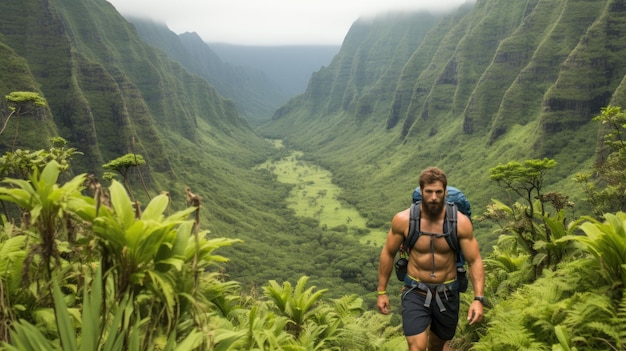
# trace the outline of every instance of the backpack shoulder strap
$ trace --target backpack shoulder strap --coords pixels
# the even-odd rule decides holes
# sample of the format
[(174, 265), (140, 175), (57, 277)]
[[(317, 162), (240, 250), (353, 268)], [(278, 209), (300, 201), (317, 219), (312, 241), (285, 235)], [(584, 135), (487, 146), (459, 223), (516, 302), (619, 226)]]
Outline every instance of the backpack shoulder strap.
[[(449, 246), (455, 253), (457, 258), (457, 262), (461, 260), (461, 253), (460, 246), (458, 242), (457, 226), (458, 218), (458, 207), (452, 202), (448, 202), (446, 205), (446, 218), (444, 221), (443, 234)], [(410, 212), (409, 229), (406, 240), (405, 238), (404, 245), (407, 251), (413, 247), (421, 234), (420, 223), (420, 214), (421, 216), (420, 202), (417, 201), (411, 204)]]
[(415, 244), (419, 237), (421, 231), (420, 228), (420, 202), (418, 201), (411, 204), (410, 211), (409, 230), (406, 238), (404, 244), (408, 252)]
[(447, 242), (449, 246), (455, 253), (457, 257), (457, 261), (461, 260), (460, 259), (460, 252), (461, 254), (460, 246), (458, 242), (457, 224), (458, 220), (458, 208), (455, 203), (449, 201), (446, 205), (446, 219), (444, 222), (444, 231), (447, 235), (445, 237)]

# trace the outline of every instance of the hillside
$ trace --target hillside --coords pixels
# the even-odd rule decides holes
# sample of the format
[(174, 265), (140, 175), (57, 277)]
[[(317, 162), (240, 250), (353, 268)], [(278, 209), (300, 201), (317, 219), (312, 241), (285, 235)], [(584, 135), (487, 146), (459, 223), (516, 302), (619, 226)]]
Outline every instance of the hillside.
[[(626, 215), (624, 210), (625, 112), (602, 106), (625, 104), (626, 2), (613, 0), (470, 0), (452, 13), (400, 13), (355, 21), (337, 55), (312, 75), (304, 91), (277, 109), (268, 123), (252, 127), (233, 98), (226, 98), (208, 79), (221, 74), (223, 89), (235, 89), (248, 71), (214, 72), (225, 68), (193, 32), (178, 37), (158, 25), (142, 35), (105, 0), (10, 0), (0, 2), (0, 107), (0, 174), (4, 177), (0, 192), (0, 334), (1, 348), (61, 350), (99, 347), (140, 350), (192, 349), (253, 350), (397, 350), (406, 348), (400, 305), (402, 282), (394, 277), (385, 289), (377, 281), (380, 246), (394, 213), (407, 207), (421, 169), (434, 164), (447, 170), (450, 184), (463, 189), (472, 203), (472, 219), (480, 217), (490, 200), (500, 200), (484, 221), (474, 221), (483, 261), (467, 255), (472, 284), (481, 284), (480, 261), (485, 266), (484, 287), (460, 295), (460, 319), (450, 347), (459, 350), (622, 350), (626, 344)], [(146, 164), (112, 176), (102, 165), (129, 154), (141, 155)], [(594, 209), (586, 208), (582, 187), (573, 180), (577, 171), (588, 170), (597, 159), (596, 178), (589, 174)], [(498, 168), (498, 180), (517, 189), (522, 201), (490, 180), (490, 169), (505, 163), (545, 157), (520, 171), (514, 162)], [(58, 135), (78, 150), (68, 169), (49, 159), (62, 160), (65, 152), (49, 144)], [(48, 106), (26, 103), (16, 109), (14, 96), (42, 96)], [(433, 246), (431, 266), (446, 260), (445, 250)], [(378, 313), (375, 302), (391, 298), (391, 314)], [(463, 316), (485, 314), (482, 322), (469, 325)], [(484, 311), (474, 299), (474, 294), (487, 296)], [(601, 110), (606, 127), (593, 119)], [(241, 93), (253, 102), (254, 89)], [(93, 180), (110, 189), (101, 193)], [(599, 142), (610, 128), (611, 138)], [(74, 177), (89, 172), (95, 177)]]
[(241, 116), (245, 117), (249, 123), (255, 125), (269, 121), (274, 111), (296, 93), (288, 91), (260, 69), (226, 62), (222, 59), (195, 33), (186, 33), (178, 35), (173, 32), (164, 24), (154, 22), (148, 19), (128, 18), (135, 27), (143, 40), (166, 53), (170, 58), (179, 63), (190, 72), (207, 80), (221, 95), (234, 101)]
[[(594, 162), (599, 127), (590, 121), (602, 106), (623, 101), (622, 9), (616, 1), (533, 1), (522, 4), (487, 0), (465, 5), (452, 14), (408, 13), (359, 20), (353, 25), (340, 50), (330, 64), (312, 75), (305, 93), (294, 98), (275, 112), (273, 120), (259, 131), (264, 137), (281, 138), (286, 145), (333, 172), (333, 181), (344, 189), (341, 200), (358, 207), (371, 229), (384, 230), (393, 214), (407, 205), (421, 168), (437, 164), (448, 171), (451, 183), (467, 191), (474, 205), (474, 213), (480, 214), (491, 198), (506, 198), (506, 194), (489, 181), (489, 169), (502, 162), (551, 156), (560, 164), (546, 185), (565, 190), (580, 204), (580, 192), (571, 175)], [(185, 206), (184, 187), (202, 196), (204, 225), (215, 235), (244, 239), (246, 244), (226, 251), (231, 260), (224, 272), (247, 285), (311, 274), (318, 285), (338, 287), (332, 293), (362, 292), (374, 289), (376, 248), (366, 247), (340, 232), (321, 230), (316, 219), (297, 218), (285, 201), (292, 186), (278, 183), (274, 174), (253, 170), (258, 164), (286, 155), (255, 133), (231, 100), (223, 97), (213, 85), (143, 40), (134, 27), (104, 0), (66, 0), (49, 3), (31, 1), (0, 3), (0, 45), (2, 65), (0, 87), (5, 95), (12, 91), (37, 91), (48, 100), (49, 107), (11, 121), (0, 139), (2, 152), (23, 148), (46, 148), (48, 136), (60, 135), (85, 154), (74, 157), (72, 172), (103, 174), (102, 164), (128, 153), (140, 153), (148, 164), (130, 180), (138, 190), (145, 179), (149, 192), (136, 194), (142, 202), (162, 191), (170, 192), (175, 207)], [(182, 44), (165, 37), (163, 47)], [(0, 107), (4, 117), (10, 113), (4, 101)]]
[(624, 103), (623, 84), (626, 64), (624, 54), (624, 5), (618, 1), (537, 1), (518, 2), (484, 0), (467, 4), (430, 26), (425, 13), (388, 15), (354, 23), (339, 53), (328, 67), (314, 74), (305, 93), (293, 99), (276, 113), (272, 122), (260, 132), (281, 139), (333, 171), (337, 183), (347, 190), (346, 198), (368, 216), (370, 225), (379, 226), (404, 206), (422, 168), (434, 164), (447, 170), (451, 183), (469, 192), (480, 214), (491, 198), (507, 199), (505, 194), (489, 180), (489, 169), (506, 162), (548, 157), (558, 161), (557, 169), (548, 175), (548, 187), (566, 191), (583, 211), (585, 206), (579, 187), (572, 182), (573, 174), (589, 167), (594, 162), (599, 126), (593, 119), (604, 105)]
[[(163, 191), (167, 191), (172, 200), (172, 210), (186, 206), (185, 187), (202, 198), (202, 228), (212, 236), (242, 239), (245, 243), (221, 252), (232, 261), (219, 270), (242, 283), (247, 291), (272, 279), (291, 279), (307, 273), (316, 284), (338, 287), (333, 293), (339, 297), (347, 290), (362, 292), (372, 289), (359, 283), (359, 279), (366, 285), (376, 284), (372, 279), (363, 280), (360, 274), (346, 280), (336, 273), (346, 266), (343, 262), (358, 252), (362, 257), (353, 258), (354, 262), (371, 261), (376, 249), (362, 248), (356, 239), (347, 237), (332, 244), (337, 249), (321, 268), (315, 268), (315, 261), (326, 248), (321, 245), (310, 246), (322, 239), (322, 233), (316, 222), (300, 221), (288, 207), (285, 200), (291, 187), (277, 182), (272, 174), (255, 170), (255, 166), (281, 154), (274, 146), (255, 133), (231, 100), (225, 98), (203, 78), (190, 72), (163, 52), (143, 41), (133, 26), (105, 0), (66, 0), (51, 2), (28, 0), (0, 2), (0, 93), (5, 96), (14, 91), (34, 91), (47, 100), (48, 106), (27, 114), (12, 117), (0, 138), (0, 153), (26, 149), (50, 148), (48, 137), (60, 136), (81, 153), (72, 159), (72, 173), (92, 173), (99, 179), (104, 179), (103, 164), (129, 153), (142, 154), (146, 165), (129, 173), (130, 185), (139, 201), (144, 204)], [(3, 123), (11, 113), (4, 99), (0, 104)], [(371, 263), (358, 265), (373, 273)], [(16, 16), (20, 12), (29, 16)]]

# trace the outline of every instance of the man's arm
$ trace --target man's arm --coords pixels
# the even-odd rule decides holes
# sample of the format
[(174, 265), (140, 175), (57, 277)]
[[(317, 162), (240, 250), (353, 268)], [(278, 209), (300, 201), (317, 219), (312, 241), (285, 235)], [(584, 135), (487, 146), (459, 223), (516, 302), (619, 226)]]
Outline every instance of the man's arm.
[(387, 315), (390, 311), (389, 300), (386, 290), (393, 269), (395, 256), (399, 249), (405, 238), (405, 233), (408, 227), (408, 218), (409, 214), (408, 209), (395, 215), (392, 221), (390, 230), (387, 235), (386, 241), (382, 249), (379, 261), (378, 278), (378, 290), (377, 306), (380, 312)]
[[(475, 297), (484, 297), (484, 269), (478, 243), (473, 234), (473, 228), (470, 220), (464, 214), (459, 214), (457, 229), (457, 233), (459, 241), (465, 260), (468, 261), (470, 278), (471, 279)], [(473, 324), (483, 319), (483, 306), (481, 301), (474, 300), (470, 306), (468, 313), (468, 320)]]

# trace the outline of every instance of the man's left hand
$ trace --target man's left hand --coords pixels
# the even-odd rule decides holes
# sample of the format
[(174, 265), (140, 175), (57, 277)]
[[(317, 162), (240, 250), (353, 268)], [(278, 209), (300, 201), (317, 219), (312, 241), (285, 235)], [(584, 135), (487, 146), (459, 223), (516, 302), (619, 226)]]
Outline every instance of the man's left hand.
[(469, 309), (467, 319), (468, 320), (470, 325), (479, 322), (483, 319), (483, 304), (479, 301), (473, 301)]

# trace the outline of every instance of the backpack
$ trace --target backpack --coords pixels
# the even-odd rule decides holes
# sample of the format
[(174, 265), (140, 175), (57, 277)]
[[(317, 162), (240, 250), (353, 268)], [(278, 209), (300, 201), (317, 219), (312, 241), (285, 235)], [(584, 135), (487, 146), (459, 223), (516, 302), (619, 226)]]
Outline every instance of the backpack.
[[(456, 258), (456, 262), (457, 276), (460, 282), (460, 291), (463, 292), (467, 289), (467, 281), (466, 272), (464, 267), (465, 261), (458, 242), (457, 231), (457, 211), (460, 211), (471, 219), (471, 205), (464, 193), (452, 186), (448, 186), (446, 200), (446, 218), (443, 225), (443, 235), (450, 248), (455, 252)], [(421, 192), (418, 186), (412, 194), (412, 202), (410, 212), (409, 232), (401, 248), (401, 257), (396, 264), (396, 272), (399, 280), (404, 281), (406, 273), (406, 265), (408, 261), (401, 262), (403, 253), (407, 253), (414, 245), (418, 239), (421, 232), (419, 229)]]

